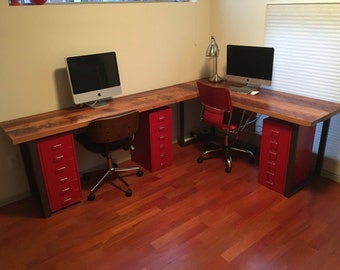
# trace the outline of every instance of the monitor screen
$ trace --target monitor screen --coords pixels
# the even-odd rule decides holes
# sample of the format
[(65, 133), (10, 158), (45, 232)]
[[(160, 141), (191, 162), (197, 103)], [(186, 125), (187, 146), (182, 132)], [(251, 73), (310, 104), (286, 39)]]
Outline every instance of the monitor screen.
[(66, 65), (71, 88), (73, 99), (75, 104), (81, 104), (111, 98), (122, 93), (116, 56), (115, 52), (107, 52), (103, 53), (82, 55), (66, 57)]
[(256, 86), (265, 85), (271, 85), (273, 69), (274, 53), (274, 48), (266, 47), (245, 46), (239, 45), (227, 45), (226, 78), (228, 80), (236, 82), (245, 83)]

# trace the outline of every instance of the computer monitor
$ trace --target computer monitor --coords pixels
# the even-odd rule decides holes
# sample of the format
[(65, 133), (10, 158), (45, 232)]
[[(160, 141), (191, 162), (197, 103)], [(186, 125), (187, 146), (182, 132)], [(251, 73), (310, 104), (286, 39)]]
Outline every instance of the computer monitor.
[(116, 52), (104, 52), (106, 53), (88, 54), (86, 55), (70, 56), (65, 59), (69, 79), (73, 98), (75, 104), (86, 104), (94, 107), (104, 105), (106, 103), (102, 101), (109, 99), (122, 93), (118, 68), (116, 56)]
[(269, 86), (271, 85), (273, 69), (274, 53), (274, 48), (266, 47), (245, 46), (241, 45), (227, 45), (226, 73), (226, 78), (227, 80), (241, 83), (245, 83), (251, 86), (257, 87), (261, 85), (265, 85)]

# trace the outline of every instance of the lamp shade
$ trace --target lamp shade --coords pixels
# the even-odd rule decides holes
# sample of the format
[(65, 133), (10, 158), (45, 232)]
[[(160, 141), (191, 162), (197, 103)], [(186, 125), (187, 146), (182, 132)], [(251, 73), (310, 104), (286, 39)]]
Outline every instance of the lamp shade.
[(209, 78), (209, 81), (217, 83), (223, 80), (217, 73), (217, 58), (219, 53), (219, 49), (214, 37), (215, 36), (211, 36), (211, 39), (208, 47), (206, 51), (206, 56), (209, 57), (213, 57), (214, 59), (215, 64), (214, 67), (214, 74), (213, 76)]
[(211, 36), (211, 40), (209, 45), (206, 51), (206, 56), (211, 57), (217, 57), (219, 53), (219, 49), (214, 37), (215, 36)]

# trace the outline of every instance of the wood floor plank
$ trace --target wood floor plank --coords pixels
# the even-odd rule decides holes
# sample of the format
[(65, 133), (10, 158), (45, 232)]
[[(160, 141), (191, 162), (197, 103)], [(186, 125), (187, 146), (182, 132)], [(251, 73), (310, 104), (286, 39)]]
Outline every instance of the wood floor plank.
[[(173, 165), (153, 173), (146, 171), (143, 177), (131, 176), (126, 178), (133, 191), (133, 196), (129, 198), (106, 182), (97, 193), (94, 201), (90, 202), (86, 200), (57, 212), (47, 219), (42, 218), (40, 209), (31, 197), (0, 208), (0, 269), (97, 269), (158, 270), (249, 269), (253, 270), (280, 269), (320, 269), (331, 270), (340, 265), (340, 184), (321, 178), (315, 180), (310, 185), (291, 197), (287, 198), (257, 183), (258, 168), (256, 164), (250, 164), (240, 155), (234, 158), (233, 171), (229, 174), (224, 173), (224, 160), (220, 158), (206, 160), (201, 164), (195, 162), (200, 152), (200, 144), (195, 144), (182, 148), (177, 145), (173, 145)], [(89, 187), (92, 182), (83, 183), (83, 198), (87, 197)], [(130, 165), (135, 163), (128, 161), (124, 165)]]

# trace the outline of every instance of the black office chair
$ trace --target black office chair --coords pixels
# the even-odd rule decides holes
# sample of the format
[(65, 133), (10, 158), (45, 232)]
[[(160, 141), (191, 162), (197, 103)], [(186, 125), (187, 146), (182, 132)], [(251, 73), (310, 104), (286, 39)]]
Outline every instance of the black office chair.
[[(117, 173), (120, 172), (137, 171), (137, 176), (142, 176), (143, 173), (138, 166), (133, 167), (121, 168), (117, 167), (117, 165), (113, 163), (110, 152), (122, 148), (125, 150), (133, 150), (132, 142), (134, 138), (134, 135), (138, 128), (139, 120), (139, 113), (136, 111), (131, 111), (107, 117), (105, 117), (96, 119), (90, 122), (85, 133), (79, 134), (75, 139), (88, 150), (95, 153), (99, 153), (107, 159), (108, 170), (104, 175), (90, 191), (88, 196), (88, 200), (91, 201), (95, 199), (95, 191), (101, 186), (104, 181), (109, 179), (114, 186), (125, 193), (126, 196), (131, 196), (132, 192), (128, 183)], [(116, 177), (128, 188), (125, 190), (111, 181)], [(113, 178), (108, 178), (108, 176), (113, 176)]]
[(248, 125), (254, 122), (257, 118), (255, 113), (250, 112), (243, 110), (238, 110), (237, 114), (233, 111), (232, 102), (230, 96), (230, 92), (228, 88), (220, 87), (203, 83), (199, 81), (197, 83), (200, 99), (202, 104), (201, 115), (201, 120), (209, 125), (213, 128), (217, 128), (224, 132), (224, 142), (221, 146), (213, 141), (210, 141), (206, 149), (202, 153), (197, 160), (198, 163), (202, 163), (205, 157), (210, 154), (220, 151), (224, 151), (225, 161), (225, 172), (231, 172), (232, 166), (232, 162), (231, 151), (236, 151), (249, 154), (252, 162), (256, 159), (251, 150), (234, 147), (240, 136), (241, 131)]

